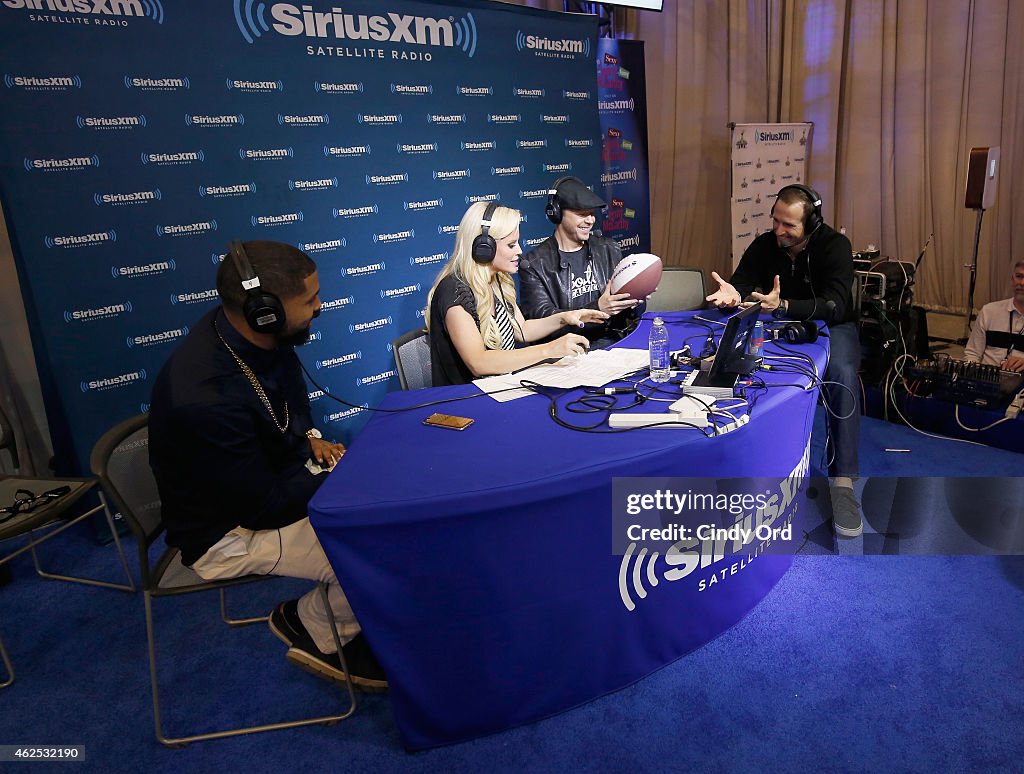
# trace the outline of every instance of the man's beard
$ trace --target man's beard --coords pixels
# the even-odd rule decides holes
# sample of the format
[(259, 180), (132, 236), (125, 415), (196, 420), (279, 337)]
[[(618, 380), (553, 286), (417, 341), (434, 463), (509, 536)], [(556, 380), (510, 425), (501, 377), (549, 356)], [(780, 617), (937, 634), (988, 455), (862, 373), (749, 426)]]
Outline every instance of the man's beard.
[(311, 328), (308, 324), (305, 328), (286, 334), (279, 336), (278, 339), (279, 344), (295, 347), (306, 344), (311, 339)]

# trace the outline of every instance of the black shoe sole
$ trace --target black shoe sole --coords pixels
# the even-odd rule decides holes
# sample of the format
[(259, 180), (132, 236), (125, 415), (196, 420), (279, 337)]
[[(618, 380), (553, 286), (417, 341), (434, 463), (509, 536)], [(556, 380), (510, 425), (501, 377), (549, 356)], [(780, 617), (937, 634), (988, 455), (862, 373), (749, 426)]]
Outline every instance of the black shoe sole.
[(302, 670), (321, 678), (340, 683), (347, 683), (347, 677), (351, 677), (352, 685), (368, 693), (379, 693), (386, 692), (389, 684), (385, 681), (353, 675), (346, 676), (344, 672), (336, 667), (317, 658), (302, 648), (291, 647), (286, 655), (288, 661)]

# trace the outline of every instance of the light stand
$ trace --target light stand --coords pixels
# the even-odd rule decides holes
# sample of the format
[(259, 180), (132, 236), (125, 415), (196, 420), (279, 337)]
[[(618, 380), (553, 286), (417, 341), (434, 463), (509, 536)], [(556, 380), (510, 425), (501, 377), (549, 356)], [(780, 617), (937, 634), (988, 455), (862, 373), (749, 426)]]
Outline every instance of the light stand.
[(970, 264), (963, 265), (970, 271), (969, 285), (965, 317), (965, 325), (963, 337), (957, 343), (966, 345), (970, 332), (970, 327), (973, 317), (973, 304), (976, 287), (977, 264), (980, 240), (982, 220), (985, 210), (981, 208), (976, 208), (976, 223), (973, 252)]

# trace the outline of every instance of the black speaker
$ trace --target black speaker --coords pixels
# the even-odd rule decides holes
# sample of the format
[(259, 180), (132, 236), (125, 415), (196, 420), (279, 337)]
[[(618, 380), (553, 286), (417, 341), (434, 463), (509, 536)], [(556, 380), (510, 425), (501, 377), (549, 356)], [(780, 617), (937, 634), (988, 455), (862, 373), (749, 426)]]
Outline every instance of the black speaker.
[(791, 344), (798, 344), (815, 342), (818, 337), (819, 331), (817, 324), (811, 321), (802, 321), (798, 322), (788, 322), (770, 331), (771, 340), (782, 340)]
[(571, 176), (564, 176), (557, 179), (552, 185), (548, 192), (547, 202), (545, 208), (545, 214), (550, 222), (556, 225), (560, 225), (562, 218), (562, 206), (558, 196), (558, 188), (562, 183), (574, 178)]
[(1000, 147), (974, 147), (970, 152), (965, 195), (965, 207), (970, 209), (981, 210), (989, 209), (994, 205), (997, 182), (997, 173)]
[[(806, 216), (804, 222), (805, 235), (813, 233), (824, 223), (821, 208), (822, 203), (820, 197), (817, 192), (810, 188), (801, 184), (789, 184), (778, 191), (776, 198), (776, 203), (779, 197), (784, 191), (792, 189), (801, 193), (804, 200), (812, 206), (811, 210)], [(775, 209), (773, 203), (772, 211)]]
[(243, 304), (243, 314), (249, 327), (256, 332), (272, 334), (282, 330), (285, 323), (285, 315), (283, 305), (275, 294), (262, 290), (259, 278), (254, 271), (242, 244), (239, 240), (233, 240), (229, 246), (229, 252), (240, 277), (242, 286), (246, 293), (246, 298)]
[(485, 210), (482, 220), (482, 233), (474, 238), (471, 249), (471, 255), (474, 261), (481, 264), (488, 264), (494, 260), (497, 247), (495, 239), (489, 233), (491, 218), (500, 204), (496, 200), (490, 202)]

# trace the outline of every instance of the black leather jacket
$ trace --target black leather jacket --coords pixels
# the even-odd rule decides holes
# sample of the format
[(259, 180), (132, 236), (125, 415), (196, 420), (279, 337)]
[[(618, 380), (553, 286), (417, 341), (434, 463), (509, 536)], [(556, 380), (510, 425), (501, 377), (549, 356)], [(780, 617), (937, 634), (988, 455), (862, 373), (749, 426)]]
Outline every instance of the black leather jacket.
[[(554, 235), (546, 239), (522, 258), (519, 266), (520, 306), (526, 319), (543, 318), (564, 310), (587, 307), (573, 306), (570, 301), (569, 267), (561, 258)], [(623, 254), (614, 240), (600, 235), (592, 234), (586, 243), (587, 257), (592, 263), (595, 277), (602, 292)], [(634, 327), (644, 307), (642, 303), (633, 309), (621, 312), (602, 324), (588, 323), (583, 330), (573, 329), (601, 346), (619, 340)], [(569, 329), (562, 329), (549, 338), (554, 338), (563, 334)], [(597, 301), (585, 306), (597, 309)]]

